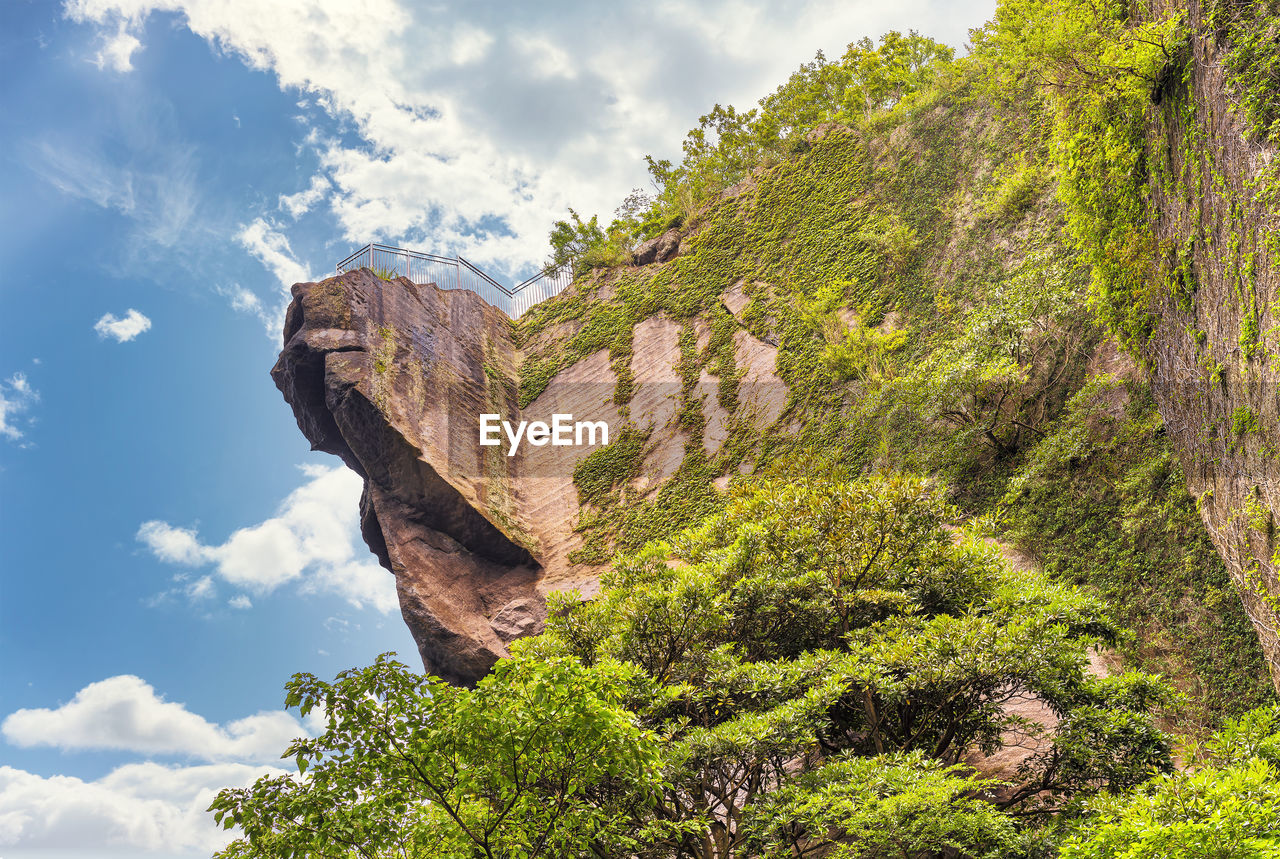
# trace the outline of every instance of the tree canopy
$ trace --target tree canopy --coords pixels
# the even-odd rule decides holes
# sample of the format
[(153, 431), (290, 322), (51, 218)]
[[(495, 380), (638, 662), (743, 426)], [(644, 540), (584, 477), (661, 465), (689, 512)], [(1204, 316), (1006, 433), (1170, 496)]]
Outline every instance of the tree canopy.
[[(326, 731), (287, 749), (299, 772), (221, 794), (214, 806), (221, 820), (245, 833), (223, 857), (576, 856), (726, 857), (748, 855), (915, 856), (949, 848), (967, 856), (1010, 855), (1022, 838), (1016, 821), (1102, 791), (1122, 791), (1169, 767), (1169, 746), (1146, 712), (1167, 691), (1151, 676), (1092, 677), (1086, 669), (1088, 648), (1118, 635), (1097, 601), (1069, 587), (1011, 568), (986, 543), (948, 528), (956, 514), (936, 487), (916, 477), (764, 483), (740, 494), (721, 515), (616, 561), (598, 598), (585, 602), (570, 594), (553, 600), (546, 633), (522, 642), (473, 690), (417, 676), (388, 658), (329, 683), (301, 674), (289, 685), (289, 705), (324, 712)], [(1011, 782), (978, 778), (963, 764), (1014, 742), (1038, 746)], [(1044, 702), (1058, 718), (1053, 727), (1016, 716), (1008, 705), (1031, 697)]]

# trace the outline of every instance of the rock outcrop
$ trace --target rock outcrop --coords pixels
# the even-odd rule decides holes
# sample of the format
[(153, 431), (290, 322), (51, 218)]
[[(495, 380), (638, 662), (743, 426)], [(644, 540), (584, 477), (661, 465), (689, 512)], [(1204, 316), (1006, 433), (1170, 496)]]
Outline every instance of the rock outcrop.
[(536, 592), (542, 572), (526, 540), (509, 518), (511, 499), (500, 492), (503, 481), (485, 481), (486, 462), (476, 441), (476, 416), (484, 410), (512, 414), (515, 404), (500, 382), (515, 373), (507, 318), (473, 294), (380, 280), (365, 269), (319, 283), (296, 285), (284, 332), (285, 346), (272, 374), (313, 447), (336, 455), (366, 480), (360, 514), (364, 538), (384, 566), (394, 572), (402, 611), (428, 668), (450, 680), (471, 681), (487, 670), (513, 636), (541, 624), (543, 607)]
[(661, 235), (640, 244), (632, 253), (632, 265), (642, 266), (657, 262), (665, 262), (673, 258), (679, 251), (681, 237), (678, 229), (672, 228)]
[[(401, 609), (427, 670), (454, 682), (469, 683), (482, 676), (515, 638), (541, 631), (550, 592), (576, 590), (588, 597), (596, 592), (602, 565), (572, 562), (570, 555), (583, 545), (576, 528), (580, 501), (573, 477), (575, 465), (600, 445), (519, 445), (510, 457), (508, 443), (486, 447), (479, 444), (480, 414), (497, 414), (514, 425), (521, 420), (550, 422), (556, 413), (608, 424), (615, 435), (627, 420), (648, 436), (644, 469), (634, 480), (640, 492), (657, 490), (678, 464), (686, 443), (672, 395), (680, 390), (678, 326), (659, 314), (637, 327), (630, 368), (635, 394), (625, 417), (614, 403), (615, 373), (607, 349), (586, 356), (557, 373), (532, 403), (517, 408), (517, 371), (523, 355), (513, 342), (511, 321), (472, 292), (381, 279), (364, 269), (316, 283), (295, 284), (284, 333), (284, 348), (271, 374), (314, 448), (337, 455), (366, 481), (360, 513), (364, 539), (395, 578)], [(774, 348), (740, 332), (736, 344), (745, 384), (771, 394), (775, 400), (758, 404), (763, 421), (773, 421), (779, 410)], [(712, 451), (725, 441), (722, 429), (711, 420), (703, 443)]]

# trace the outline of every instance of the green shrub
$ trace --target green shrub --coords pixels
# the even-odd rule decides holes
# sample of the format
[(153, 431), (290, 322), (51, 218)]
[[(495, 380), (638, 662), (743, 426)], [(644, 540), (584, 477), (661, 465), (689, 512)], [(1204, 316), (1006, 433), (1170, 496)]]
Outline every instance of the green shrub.
[(1095, 800), (1076, 834), (1063, 845), (1061, 856), (1066, 859), (1248, 859), (1280, 856), (1280, 771), (1276, 767), (1280, 740), (1275, 708), (1264, 708), (1229, 724), (1208, 745), (1208, 764), (1195, 764), (1185, 771), (1159, 775), (1128, 794)]

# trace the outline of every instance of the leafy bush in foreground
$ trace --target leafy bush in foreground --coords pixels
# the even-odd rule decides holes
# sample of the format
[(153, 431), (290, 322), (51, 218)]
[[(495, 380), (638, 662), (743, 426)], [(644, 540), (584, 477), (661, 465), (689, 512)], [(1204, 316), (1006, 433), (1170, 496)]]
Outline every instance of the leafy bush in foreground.
[(1159, 775), (1127, 795), (1101, 798), (1094, 803), (1087, 829), (1067, 842), (1062, 851), (1063, 859), (1102, 859), (1109, 856), (1130, 859), (1248, 859), (1280, 856), (1280, 709), (1262, 708), (1228, 724), (1209, 745), (1208, 762), (1185, 771)]

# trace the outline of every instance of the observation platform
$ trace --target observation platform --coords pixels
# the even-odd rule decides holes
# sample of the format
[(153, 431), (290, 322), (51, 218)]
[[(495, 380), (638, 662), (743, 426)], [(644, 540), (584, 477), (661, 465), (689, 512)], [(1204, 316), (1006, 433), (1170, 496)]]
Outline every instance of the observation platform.
[(567, 263), (549, 271), (544, 271), (512, 287), (506, 286), (461, 257), (447, 257), (374, 243), (369, 243), (337, 264), (336, 269), (339, 274), (361, 268), (368, 268), (383, 277), (403, 276), (415, 283), (432, 283), (442, 289), (466, 289), (474, 292), (491, 305), (501, 310), (513, 319), (517, 319), (531, 307), (561, 292), (573, 282), (572, 265)]

